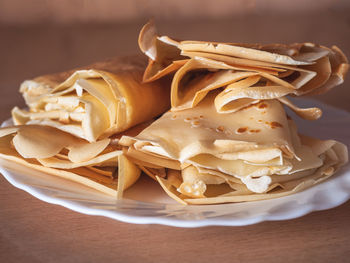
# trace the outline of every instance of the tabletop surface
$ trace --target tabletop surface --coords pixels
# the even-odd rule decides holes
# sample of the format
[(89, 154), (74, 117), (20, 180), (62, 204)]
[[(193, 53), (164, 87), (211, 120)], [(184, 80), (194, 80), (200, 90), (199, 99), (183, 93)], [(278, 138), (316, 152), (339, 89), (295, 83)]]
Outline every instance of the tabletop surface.
[[(192, 262), (345, 262), (350, 253), (350, 202), (330, 210), (315, 212), (294, 220), (267, 222), (241, 227), (225, 227), (179, 228), (157, 225), (137, 225), (119, 222), (108, 218), (80, 214), (62, 207), (43, 202), (11, 185), (0, 175), (0, 262)], [(138, 52), (136, 43), (138, 31), (143, 21), (117, 25), (69, 25), (64, 26), (46, 25), (23, 27), (10, 27), (0, 26), (0, 121), (10, 118), (10, 109), (15, 106), (23, 107), (24, 103), (18, 91), (19, 84), (24, 80), (38, 75), (60, 71), (112, 56)], [(243, 17), (223, 20), (199, 21), (160, 22), (159, 27), (161, 32), (178, 38), (240, 42), (276, 42), (285, 43), (310, 41), (330, 46), (335, 43), (350, 57), (350, 21), (347, 12), (336, 12), (328, 11), (323, 14), (293, 16)], [(335, 106), (350, 111), (348, 81), (328, 94), (316, 98)]]

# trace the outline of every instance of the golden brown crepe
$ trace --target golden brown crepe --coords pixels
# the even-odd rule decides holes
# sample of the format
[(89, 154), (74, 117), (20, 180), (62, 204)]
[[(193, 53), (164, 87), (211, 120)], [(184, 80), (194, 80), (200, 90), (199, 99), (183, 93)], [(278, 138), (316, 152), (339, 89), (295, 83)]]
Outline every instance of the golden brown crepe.
[(287, 45), (275, 44), (264, 45), (254, 44), (224, 43), (197, 41), (177, 41), (165, 36), (158, 36), (154, 24), (150, 22), (144, 26), (139, 35), (139, 45), (141, 49), (149, 58), (149, 63), (143, 77), (144, 81), (149, 82), (153, 81), (171, 73), (175, 73), (172, 83), (171, 92), (171, 103), (173, 111), (195, 107), (211, 90), (220, 89), (221, 91), (215, 100), (215, 105), (218, 112), (224, 113), (234, 112), (246, 106), (259, 102), (259, 100), (278, 99), (294, 110), (302, 117), (308, 119), (316, 119), (320, 117), (320, 110), (316, 108), (303, 110), (292, 105), (284, 96), (289, 95), (298, 96), (324, 93), (342, 83), (349, 67), (348, 60), (341, 50), (335, 46), (329, 48), (311, 43), (300, 43)]
[(221, 114), (217, 112), (213, 103), (217, 93), (212, 93), (201, 101), (196, 107), (176, 112), (169, 111), (136, 136), (125, 136), (121, 138), (120, 144), (128, 148), (126, 154), (130, 160), (137, 164), (158, 181), (167, 193), (176, 200), (182, 203), (193, 204), (203, 204), (248, 201), (273, 198), (296, 192), (311, 186), (333, 175), (336, 170), (347, 161), (347, 148), (342, 144), (333, 140), (323, 141), (298, 135), (294, 122), (287, 117), (281, 103), (277, 100), (264, 100), (259, 103), (229, 114)]
[[(296, 125), (286, 114), (283, 105), (287, 106), (304, 119), (315, 120), (321, 117), (322, 111), (316, 107), (303, 109), (293, 104), (287, 97), (324, 93), (342, 82), (349, 66), (347, 59), (337, 47), (329, 48), (310, 43), (293, 44), (289, 45), (273, 44), (268, 45), (190, 41), (177, 41), (165, 36), (158, 36), (154, 24), (150, 22), (144, 26), (139, 35), (139, 46), (149, 59), (147, 67), (139, 57), (119, 58), (58, 74), (43, 76), (23, 83), (20, 90), (28, 106), (28, 110), (13, 109), (12, 114), (16, 126), (0, 129), (0, 157), (55, 175), (70, 179), (111, 195), (121, 198), (124, 189), (131, 186), (140, 176), (141, 170), (158, 182), (168, 195), (182, 204), (207, 204), (250, 201), (274, 198), (295, 193), (318, 183), (333, 175), (348, 159), (346, 146), (333, 140), (323, 141), (298, 134)], [(128, 129), (162, 114), (169, 108), (171, 102), (172, 108), (154, 122)], [(172, 76), (171, 83), (166, 76)]]
[(173, 75), (171, 87), (171, 109), (137, 136), (123, 136), (120, 143), (127, 148), (126, 155), (146, 173), (158, 181), (168, 195), (183, 204), (207, 204), (259, 200), (273, 198), (297, 192), (324, 180), (333, 174), (348, 158), (346, 146), (333, 140), (323, 141), (299, 135), (293, 121), (287, 118), (283, 105), (287, 106), (303, 119), (315, 120), (321, 117), (322, 111), (316, 107), (304, 109), (297, 107), (286, 96), (298, 96), (324, 93), (342, 82), (349, 66), (346, 56), (336, 47), (329, 48), (311, 43), (302, 43), (286, 45), (276, 44), (267, 45), (194, 41), (178, 41), (165, 36), (158, 36), (153, 22), (149, 22), (142, 29), (139, 36), (139, 44), (141, 51), (149, 57), (149, 62), (142, 79), (150, 83), (167, 75)]
[(80, 183), (110, 195), (121, 198), (123, 190), (134, 184), (140, 175), (140, 169), (126, 158), (117, 142), (122, 134), (136, 134), (146, 126), (148, 121), (161, 114), (169, 108), (169, 92), (170, 88), (166, 81), (158, 81), (147, 84), (142, 83), (142, 75), (146, 64), (144, 60), (136, 55), (132, 57), (116, 58), (66, 72), (38, 77), (34, 79), (23, 82), (20, 89), (29, 109), (22, 110), (17, 107), (13, 109), (12, 114), (15, 126), (0, 129), (0, 138), (2, 146), (0, 152), (0, 157), (17, 163)]
[[(140, 175), (140, 170), (124, 156), (116, 138), (106, 138), (92, 143), (50, 126), (36, 125), (20, 125), (0, 128), (0, 157), (40, 171), (74, 181), (112, 196), (121, 197), (123, 191), (136, 182)], [(135, 134), (135, 129), (125, 133), (127, 134)]]
[(22, 110), (16, 107), (12, 112), (13, 119), (16, 125), (29, 124), (38, 124), (52, 126), (92, 142), (105, 138), (112, 134), (122, 132), (135, 125), (149, 120), (165, 112), (169, 107), (169, 86), (166, 81), (157, 81), (147, 84), (142, 82), (142, 76), (145, 66), (145, 60), (135, 55), (134, 57), (115, 58), (85, 67), (57, 74), (42, 76), (22, 83), (20, 90), (30, 110)]

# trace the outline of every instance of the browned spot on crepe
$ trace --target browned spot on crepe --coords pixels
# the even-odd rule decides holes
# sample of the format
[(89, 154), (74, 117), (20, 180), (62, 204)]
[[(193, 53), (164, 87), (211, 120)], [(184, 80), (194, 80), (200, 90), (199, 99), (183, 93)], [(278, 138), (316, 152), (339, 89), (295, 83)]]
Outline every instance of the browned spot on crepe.
[(247, 131), (249, 129), (246, 127), (241, 127), (237, 129), (237, 133), (243, 133)]

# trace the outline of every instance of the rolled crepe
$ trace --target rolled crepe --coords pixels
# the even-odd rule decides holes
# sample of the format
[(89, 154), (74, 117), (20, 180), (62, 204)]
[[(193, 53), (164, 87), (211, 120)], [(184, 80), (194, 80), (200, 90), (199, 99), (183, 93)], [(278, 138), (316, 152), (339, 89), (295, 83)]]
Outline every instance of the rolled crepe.
[[(36, 125), (23, 125), (0, 128), (0, 158), (2, 158), (49, 174), (67, 179), (84, 185), (109, 195), (117, 197), (121, 197), (124, 190), (131, 186), (140, 177), (140, 169), (137, 167), (124, 156), (120, 146), (117, 143), (118, 138), (106, 138), (92, 143), (50, 126)], [(135, 135), (139, 128), (135, 128), (125, 133)]]
[(30, 110), (22, 110), (16, 107), (12, 111), (13, 119), (16, 125), (29, 124), (38, 124), (52, 126), (92, 142), (126, 130), (133, 126), (151, 119), (165, 112), (169, 107), (169, 86), (163, 81), (158, 81), (146, 84), (142, 82), (142, 76), (145, 66), (145, 61), (137, 56), (132, 57), (112, 59), (85, 67), (57, 74), (42, 76), (22, 83), (20, 90)]
[(173, 79), (171, 89), (171, 103), (173, 111), (195, 107), (210, 91), (217, 89), (221, 90), (215, 101), (216, 110), (221, 113), (231, 113), (261, 100), (274, 99), (279, 99), (302, 117), (308, 119), (318, 119), (321, 115), (321, 111), (316, 108), (303, 110), (290, 103), (284, 96), (289, 95), (298, 96), (324, 93), (342, 83), (349, 67), (348, 60), (341, 50), (335, 46), (329, 48), (311, 43), (300, 43), (287, 45), (277, 44), (262, 45), (256, 44), (226, 43), (195, 41), (177, 41), (165, 36), (158, 36), (154, 24), (150, 22), (144, 26), (139, 35), (139, 47), (149, 58), (149, 63), (143, 77), (144, 81), (151, 82), (171, 73), (175, 73)]
[(123, 136), (120, 141), (121, 145), (127, 147), (126, 156), (159, 182), (166, 192), (173, 198), (181, 203), (188, 204), (201, 204), (235, 202), (259, 200), (273, 198), (293, 193), (311, 186), (331, 176), (342, 165), (347, 162), (347, 148), (342, 144), (333, 140), (323, 141), (298, 135), (294, 122), (287, 117), (281, 103), (277, 100), (264, 100), (259, 103), (229, 114), (220, 114), (216, 110), (213, 102), (217, 94), (213, 93), (205, 97), (195, 108), (174, 112), (169, 111), (136, 136)]

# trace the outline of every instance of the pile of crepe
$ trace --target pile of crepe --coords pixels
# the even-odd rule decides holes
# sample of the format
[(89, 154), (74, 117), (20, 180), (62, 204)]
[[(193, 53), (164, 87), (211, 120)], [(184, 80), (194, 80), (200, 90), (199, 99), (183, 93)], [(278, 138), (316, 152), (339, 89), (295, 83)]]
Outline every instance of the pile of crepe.
[(317, 108), (302, 109), (293, 104), (286, 95), (298, 96), (324, 93), (342, 82), (349, 66), (345, 55), (336, 47), (329, 48), (309, 43), (286, 45), (274, 44), (266, 45), (235, 44), (192, 41), (177, 41), (165, 36), (158, 36), (153, 23), (147, 23), (141, 31), (139, 38), (140, 49), (149, 57), (149, 63), (143, 77), (144, 82), (151, 83), (168, 75), (172, 76), (171, 91), (171, 109), (136, 136), (123, 136), (119, 143), (126, 148), (125, 153), (128, 158), (159, 183), (168, 195), (182, 204), (208, 204), (259, 200), (273, 198), (291, 194), (303, 190), (328, 178), (349, 160), (346, 146), (334, 140), (323, 141), (298, 134), (297, 128), (292, 119), (288, 117), (283, 106), (288, 106), (300, 117), (310, 120), (317, 120), (323, 112)]
[(286, 114), (284, 106), (290, 107), (296, 114), (305, 119), (315, 120), (321, 117), (322, 111), (316, 107), (304, 109), (293, 104), (286, 96), (298, 96), (324, 93), (342, 83), (349, 66), (345, 55), (336, 47), (329, 48), (309, 43), (287, 45), (273, 44), (269, 45), (221, 43), (193, 41), (178, 41), (165, 36), (158, 36), (155, 27), (152, 22), (145, 25), (139, 34), (139, 46), (149, 59), (147, 64), (144, 57), (117, 58), (62, 73), (47, 75), (23, 82), (20, 90), (28, 107), (24, 109), (16, 107), (11, 111), (14, 125), (0, 129), (0, 157), (44, 172), (50, 175), (59, 176), (120, 198), (124, 190), (133, 185), (138, 179), (142, 171), (157, 181), (169, 196), (183, 204), (207, 204), (261, 200), (292, 194), (325, 180), (348, 161), (347, 147), (334, 140), (323, 141), (298, 134), (296, 124)]
[(140, 56), (132, 57), (116, 58), (81, 68), (61, 73), (42, 76), (23, 82), (20, 88), (28, 108), (23, 110), (16, 107), (12, 110), (12, 118), (15, 126), (0, 128), (0, 157), (47, 173), (74, 181), (110, 195), (121, 197), (123, 190), (129, 187), (137, 180), (141, 173), (140, 169), (126, 158), (118, 142), (120, 136), (124, 134), (135, 135), (145, 127), (149, 121), (166, 111), (169, 107), (169, 89), (162, 80), (150, 83), (142, 83), (142, 76), (147, 62)]

